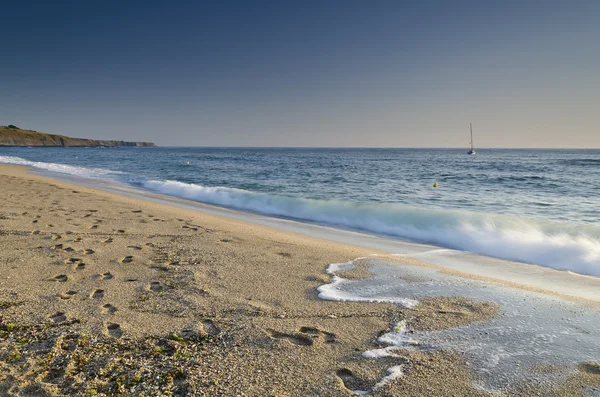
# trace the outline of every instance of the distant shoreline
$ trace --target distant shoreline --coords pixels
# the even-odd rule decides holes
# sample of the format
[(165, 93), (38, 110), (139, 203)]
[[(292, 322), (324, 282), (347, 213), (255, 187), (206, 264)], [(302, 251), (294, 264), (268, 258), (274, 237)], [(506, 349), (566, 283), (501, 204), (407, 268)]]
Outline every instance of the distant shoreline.
[(61, 135), (43, 133), (30, 130), (25, 130), (13, 125), (7, 126), (0, 126), (0, 147), (108, 147), (157, 147), (153, 142), (142, 142), (115, 140), (98, 140), (79, 138), (73, 138)]
[[(37, 145), (39, 146), (31, 145), (10, 145), (0, 144), (0, 148), (109, 148), (132, 147), (136, 147), (140, 148), (144, 147), (146, 148), (150, 147), (154, 148), (158, 146), (151, 142), (122, 142), (125, 144), (105, 145), (88, 145), (84, 146), (68, 145), (57, 145), (53, 146), (49, 145)], [(119, 141), (114, 141), (117, 143)]]

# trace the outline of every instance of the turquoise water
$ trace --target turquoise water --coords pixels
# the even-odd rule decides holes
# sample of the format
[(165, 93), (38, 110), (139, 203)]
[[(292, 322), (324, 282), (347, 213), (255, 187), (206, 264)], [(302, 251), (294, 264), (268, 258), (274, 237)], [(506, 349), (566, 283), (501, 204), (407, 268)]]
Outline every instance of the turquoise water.
[(600, 150), (480, 150), (476, 156), (467, 156), (465, 150), (437, 149), (289, 149), (203, 148), (0, 148), (0, 162), (29, 165), (54, 172), (126, 183), (145, 190), (242, 210), (359, 230), (507, 259), (600, 276)]

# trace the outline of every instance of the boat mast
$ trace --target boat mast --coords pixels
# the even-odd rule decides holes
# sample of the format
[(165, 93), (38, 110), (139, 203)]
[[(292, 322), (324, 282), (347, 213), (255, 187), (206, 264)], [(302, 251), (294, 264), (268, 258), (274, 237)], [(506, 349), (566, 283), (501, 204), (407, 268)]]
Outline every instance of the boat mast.
[(473, 138), (472, 127), (472, 123), (470, 123), (470, 127), (471, 139), (471, 151), (473, 151)]

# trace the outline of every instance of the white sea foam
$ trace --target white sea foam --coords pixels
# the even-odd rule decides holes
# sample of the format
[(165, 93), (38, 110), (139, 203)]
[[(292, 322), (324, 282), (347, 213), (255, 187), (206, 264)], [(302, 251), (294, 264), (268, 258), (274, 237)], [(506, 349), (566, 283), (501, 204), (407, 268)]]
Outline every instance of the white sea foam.
[(388, 383), (393, 380), (404, 375), (402, 369), (402, 365), (399, 365), (388, 368), (388, 375), (383, 378), (374, 386), (374, 390), (376, 390), (380, 388)]
[[(340, 277), (335, 274), (337, 271), (348, 270), (355, 268), (354, 262), (366, 258), (357, 258), (352, 261), (341, 263), (331, 263), (325, 271), (332, 276), (332, 283), (318, 287), (319, 298), (328, 300), (345, 301), (370, 302), (390, 302), (400, 304), (406, 307), (414, 307), (418, 302), (414, 300), (396, 297), (384, 297), (372, 298), (347, 292), (342, 289), (342, 284), (351, 282)], [(362, 353), (363, 358), (374, 359), (388, 357), (400, 357), (396, 352), (399, 348), (405, 348), (419, 345), (419, 343), (408, 336), (408, 328), (405, 320), (401, 320), (391, 331), (380, 336), (377, 340), (379, 343), (389, 345), (382, 348), (369, 350)], [(402, 365), (391, 366), (387, 371), (389, 373), (384, 377), (373, 387), (373, 391), (377, 390), (398, 377), (403, 376)], [(354, 393), (360, 395), (368, 395), (369, 392), (362, 390), (354, 390)]]
[(406, 322), (404, 319), (396, 325), (392, 331), (384, 334), (377, 339), (378, 343), (389, 345), (382, 348), (369, 350), (362, 353), (363, 358), (398, 357), (397, 350), (400, 348), (405, 348), (419, 346), (419, 342), (413, 339), (408, 334)]
[[(445, 247), (503, 259), (528, 263), (594, 276), (600, 276), (600, 227), (596, 225), (584, 225), (539, 221), (508, 216), (456, 210), (417, 208), (396, 203), (358, 203), (329, 200), (317, 200), (283, 196), (224, 187), (210, 187), (173, 181), (146, 180), (129, 175), (120, 175), (124, 180), (151, 191), (201, 202), (269, 215), (280, 216), (322, 223), (429, 243)], [(11, 156), (0, 156), (0, 162), (32, 166), (52, 171), (88, 177), (113, 178), (118, 172), (94, 168), (88, 168), (52, 163), (34, 162)]]
[(53, 172), (83, 177), (96, 178), (104, 178), (110, 175), (116, 175), (123, 174), (122, 172), (109, 170), (100, 168), (91, 168), (54, 163), (32, 161), (13, 156), (0, 156), (0, 163), (12, 164), (33, 167)]
[(417, 303), (416, 301), (399, 297), (392, 296), (388, 297), (380, 297), (372, 298), (361, 296), (357, 296), (342, 289), (342, 285), (346, 283), (353, 282), (335, 275), (335, 272), (341, 270), (348, 270), (354, 267), (353, 262), (362, 258), (358, 258), (353, 261), (342, 263), (338, 263), (330, 264), (327, 270), (328, 274), (332, 275), (332, 282), (329, 284), (323, 285), (317, 288), (319, 298), (325, 300), (349, 302), (391, 303), (395, 303), (407, 308), (414, 307)]
[(378, 342), (392, 346), (400, 347), (401, 346), (407, 346), (419, 344), (408, 336), (408, 330), (407, 325), (405, 320), (398, 322), (392, 331), (382, 335), (378, 338)]
[(418, 208), (392, 203), (355, 203), (330, 200), (317, 200), (280, 196), (222, 187), (210, 187), (173, 181), (151, 181), (140, 182), (145, 189), (193, 200), (271, 215), (290, 217), (319, 222), (421, 241), (498, 258), (529, 263), (600, 277), (600, 228), (593, 225), (577, 225), (545, 222), (506, 216), (454, 210), (438, 210)]

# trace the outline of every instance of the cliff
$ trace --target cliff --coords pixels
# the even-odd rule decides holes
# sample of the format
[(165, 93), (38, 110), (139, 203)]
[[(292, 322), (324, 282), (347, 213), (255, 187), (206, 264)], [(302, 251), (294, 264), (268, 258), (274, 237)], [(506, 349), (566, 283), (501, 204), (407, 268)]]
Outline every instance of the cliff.
[(110, 140), (96, 140), (79, 138), (75, 138), (54, 134), (41, 133), (36, 131), (24, 130), (12, 125), (10, 126), (0, 126), (0, 146), (23, 146), (46, 147), (117, 147), (126, 146), (149, 147), (157, 146), (151, 142), (133, 142)]

